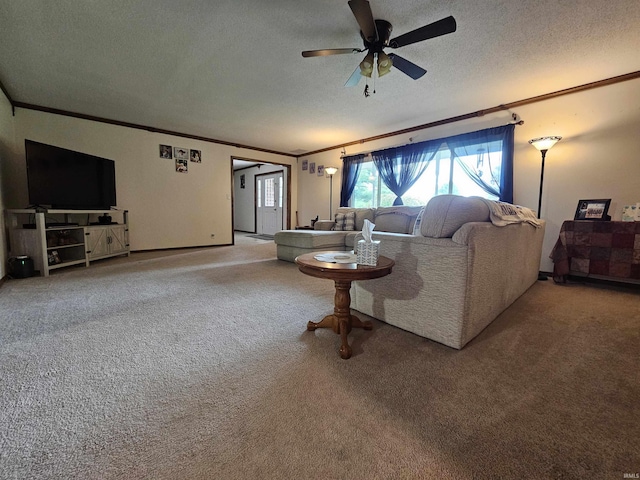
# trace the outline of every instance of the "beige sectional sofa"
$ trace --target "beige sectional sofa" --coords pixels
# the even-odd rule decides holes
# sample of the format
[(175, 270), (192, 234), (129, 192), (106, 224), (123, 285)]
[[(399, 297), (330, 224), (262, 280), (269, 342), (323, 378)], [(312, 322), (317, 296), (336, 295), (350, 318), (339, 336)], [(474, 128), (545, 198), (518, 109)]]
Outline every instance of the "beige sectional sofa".
[(317, 221), (314, 226), (315, 230), (284, 230), (276, 233), (274, 239), (277, 246), (277, 255), (279, 259), (293, 262), (296, 257), (302, 254), (317, 251), (344, 251), (353, 249), (354, 238), (362, 229), (365, 218), (374, 223), (376, 232), (390, 232), (406, 234), (412, 233), (418, 215), (422, 207), (399, 206), (399, 207), (361, 208), (355, 209), (343, 207), (338, 208), (336, 214), (355, 213), (355, 231), (333, 231), (335, 221), (323, 220)]
[(316, 231), (282, 231), (275, 235), (278, 258), (289, 261), (303, 253), (322, 250), (352, 250), (354, 238), (366, 218), (375, 223), (374, 240), (380, 240), (380, 254), (396, 260), (392, 275), (380, 279), (353, 283), (351, 291), (351, 308), (393, 325), (454, 348), (461, 349), (529, 288), (537, 280), (545, 225), (543, 220), (537, 226), (524, 222), (498, 226), (494, 224), (489, 206), (481, 198), (441, 195), (432, 199), (423, 210), (419, 207), (387, 207), (376, 209), (339, 209), (338, 214), (355, 210), (355, 231), (331, 231), (332, 222), (322, 221), (316, 223)]

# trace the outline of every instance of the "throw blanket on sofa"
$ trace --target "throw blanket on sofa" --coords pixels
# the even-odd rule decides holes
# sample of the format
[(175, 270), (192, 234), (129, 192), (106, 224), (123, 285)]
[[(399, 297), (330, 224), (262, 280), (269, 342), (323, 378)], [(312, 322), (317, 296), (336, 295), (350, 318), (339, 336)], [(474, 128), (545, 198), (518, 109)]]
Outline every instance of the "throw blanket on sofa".
[(490, 217), (493, 224), (499, 226), (505, 226), (514, 223), (521, 223), (525, 222), (539, 228), (541, 224), (532, 209), (499, 201), (494, 201), (486, 199), (482, 199), (488, 206), (490, 210)]

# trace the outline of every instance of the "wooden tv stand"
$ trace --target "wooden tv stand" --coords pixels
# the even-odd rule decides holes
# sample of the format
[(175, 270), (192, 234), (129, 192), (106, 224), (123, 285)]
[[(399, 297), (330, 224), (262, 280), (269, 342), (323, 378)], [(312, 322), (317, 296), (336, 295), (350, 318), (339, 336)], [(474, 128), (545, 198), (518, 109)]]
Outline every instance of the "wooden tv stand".
[[(33, 258), (35, 269), (43, 276), (48, 276), (52, 270), (82, 264), (88, 267), (91, 261), (122, 255), (130, 256), (128, 210), (113, 210), (7, 209), (6, 220), (9, 233), (9, 246), (10, 256), (27, 255)], [(105, 224), (97, 222), (98, 217), (105, 214), (113, 216), (121, 222)]]

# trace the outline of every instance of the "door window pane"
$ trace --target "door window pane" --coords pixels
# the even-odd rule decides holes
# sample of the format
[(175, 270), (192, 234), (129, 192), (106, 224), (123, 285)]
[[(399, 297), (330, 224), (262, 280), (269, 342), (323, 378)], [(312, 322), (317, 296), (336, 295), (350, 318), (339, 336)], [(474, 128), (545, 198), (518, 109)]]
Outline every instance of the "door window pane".
[(257, 181), (257, 204), (258, 208), (261, 208), (262, 206), (262, 181), (263, 180), (259, 179)]
[(265, 190), (264, 199), (264, 203), (265, 207), (275, 207), (275, 187), (274, 182), (275, 184), (274, 178), (266, 178), (264, 181), (264, 192)]

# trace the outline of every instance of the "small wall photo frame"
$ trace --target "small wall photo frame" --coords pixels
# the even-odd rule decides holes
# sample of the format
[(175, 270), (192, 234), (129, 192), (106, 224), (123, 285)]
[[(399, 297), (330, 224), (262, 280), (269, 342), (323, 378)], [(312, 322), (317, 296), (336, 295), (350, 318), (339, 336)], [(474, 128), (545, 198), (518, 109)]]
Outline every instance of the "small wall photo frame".
[(302, 161), (302, 170), (304, 171), (308, 170), (308, 159), (307, 161), (306, 159)]
[(245, 189), (246, 182), (245, 175), (246, 174), (241, 174), (240, 177), (240, 187), (241, 189)]
[(611, 199), (586, 199), (579, 201), (575, 213), (574, 220), (584, 220), (607, 221), (612, 218), (607, 213), (610, 205)]
[(311, 174), (315, 174), (315, 166), (316, 168), (315, 162), (311, 162), (310, 164), (309, 162), (309, 173)]
[(324, 165), (318, 165), (317, 170), (317, 175), (320, 176), (324, 176)]
[(175, 162), (176, 166), (176, 172), (183, 173), (187, 173), (188, 171), (188, 160), (186, 159), (180, 159), (176, 158)]
[(164, 145), (160, 144), (159, 147), (160, 158), (173, 159), (172, 152), (173, 149), (171, 145)]
[(201, 163), (201, 151), (199, 150), (190, 149), (190, 161), (192, 162)]
[(174, 147), (174, 156), (176, 160), (188, 160), (189, 156), (189, 150), (185, 148), (179, 147)]

